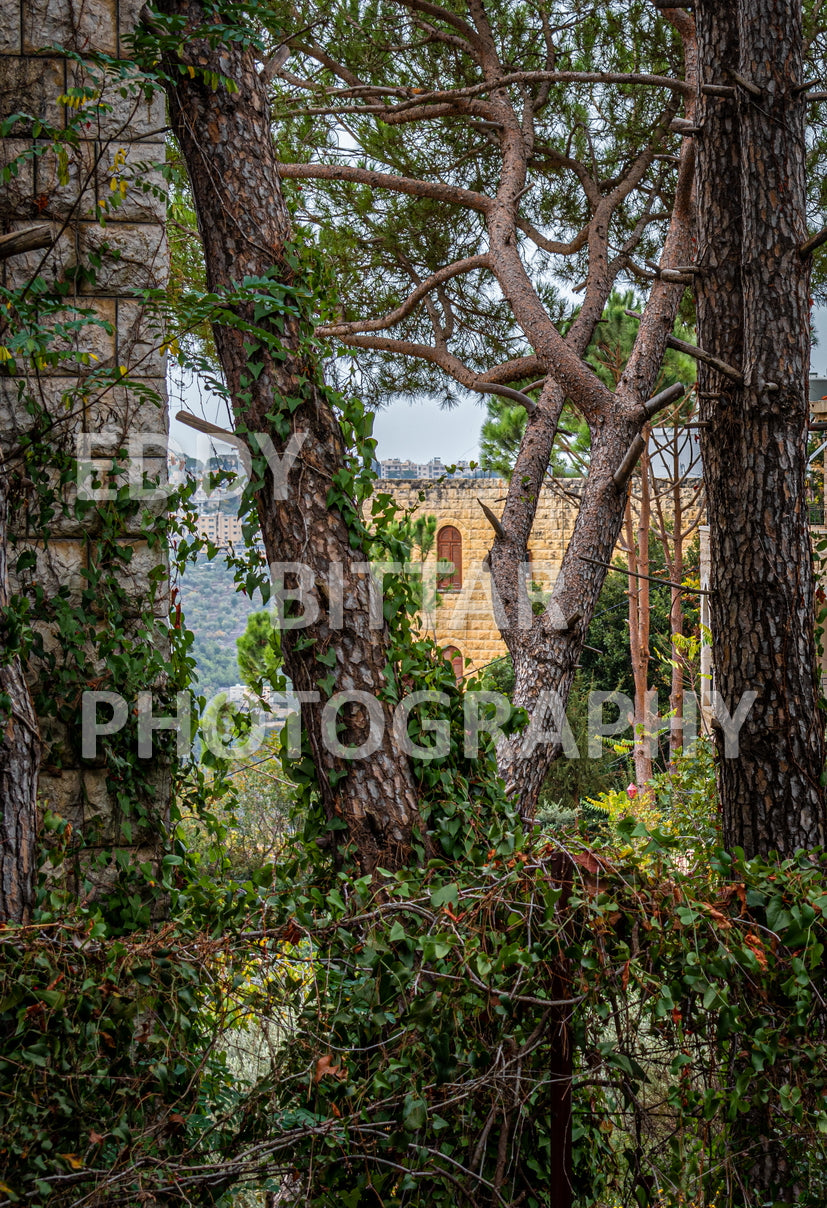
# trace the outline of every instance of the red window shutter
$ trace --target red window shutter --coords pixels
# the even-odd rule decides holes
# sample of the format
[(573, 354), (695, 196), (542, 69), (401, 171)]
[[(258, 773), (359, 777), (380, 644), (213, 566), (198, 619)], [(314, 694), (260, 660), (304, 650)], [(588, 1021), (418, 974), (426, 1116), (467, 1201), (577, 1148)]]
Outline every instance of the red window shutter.
[(439, 576), (437, 586), (439, 590), (460, 590), (462, 586), (462, 541), (460, 532), (453, 526), (447, 525), (440, 529), (437, 538), (437, 557), (439, 562), (451, 563), (454, 571)]

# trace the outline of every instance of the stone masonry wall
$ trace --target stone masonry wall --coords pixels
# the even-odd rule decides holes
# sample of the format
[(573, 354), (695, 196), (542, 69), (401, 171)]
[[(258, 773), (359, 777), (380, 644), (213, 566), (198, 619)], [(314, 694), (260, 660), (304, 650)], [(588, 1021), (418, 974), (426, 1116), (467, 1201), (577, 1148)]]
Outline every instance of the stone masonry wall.
[[(503, 479), (455, 479), (438, 482), (427, 480), (382, 480), (375, 489), (393, 496), (401, 510), (416, 509), (418, 515), (436, 515), (437, 531), (447, 524), (459, 529), (462, 540), (462, 590), (436, 592), (437, 606), (425, 617), (426, 625), (441, 647), (455, 647), (467, 662), (466, 675), (477, 671), (505, 655), (506, 648), (495, 622), (491, 591), (491, 579), (485, 561), (493, 541), (493, 531), (479, 504), (484, 503), (497, 517), (501, 517), (509, 484)], [(529, 547), (531, 559), (530, 581), (546, 596), (553, 588), (577, 517), (577, 502), (565, 498), (560, 490), (547, 484), (542, 491)], [(435, 582), (437, 554), (436, 541), (425, 567)], [(687, 487), (685, 507), (694, 509), (694, 492)], [(426, 497), (420, 503), (420, 492)]]
[[(466, 673), (478, 670), (507, 653), (495, 622), (491, 594), (491, 577), (484, 562), (493, 542), (492, 529), (480, 506), (480, 500), (498, 517), (502, 513), (508, 484), (502, 479), (448, 479), (441, 482), (422, 480), (381, 480), (376, 490), (392, 495), (402, 509), (417, 507), (419, 513), (437, 516), (437, 530), (448, 524), (457, 527), (462, 539), (462, 590), (439, 592), (437, 606), (428, 619), (440, 646), (455, 646), (468, 662)], [(529, 547), (532, 561), (531, 578), (546, 592), (553, 586), (562, 563), (563, 554), (572, 534), (577, 514), (576, 504), (565, 501), (549, 486), (543, 491)], [(436, 543), (425, 565), (435, 575), (437, 554)], [(419, 502), (419, 492), (425, 493), (424, 502)]]
[[(165, 479), (167, 419), (162, 335), (134, 295), (137, 289), (164, 285), (168, 275), (163, 176), (165, 110), (162, 92), (149, 99), (128, 87), (128, 79), (103, 78), (100, 69), (84, 59), (94, 53), (128, 57), (127, 35), (133, 29), (142, 0), (0, 0), (0, 116), (23, 114), (0, 144), (0, 166), (14, 164), (14, 174), (2, 191), (0, 218), (3, 234), (48, 221), (57, 237), (52, 249), (26, 252), (3, 262), (3, 284), (17, 288), (38, 275), (50, 281), (71, 282), (69, 302), (87, 306), (109, 326), (86, 324), (67, 340), (78, 354), (75, 366), (41, 366), (26, 385), (55, 418), (53, 440), (72, 450), (79, 432), (94, 433), (91, 455), (111, 453), (111, 443), (134, 433), (158, 433), (145, 469)], [(94, 822), (100, 831), (115, 811), (101, 765), (78, 757), (77, 734), (68, 734), (69, 725), (45, 723), (46, 750), (40, 784), (41, 800), (81, 829)], [(24, 592), (36, 582), (52, 595), (65, 588), (77, 603), (96, 532), (96, 512), (85, 521), (59, 518), (47, 549), (36, 543), (37, 565), (30, 579), (17, 586)], [(145, 523), (137, 520), (128, 541), (135, 549), (126, 581), (136, 617), (149, 595), (149, 577), (163, 555), (147, 546)], [(8, 449), (32, 421), (18, 398), (19, 377), (0, 378), (0, 448)], [(129, 372), (130, 385), (83, 389), (87, 373), (120, 365)], [(80, 114), (79, 136), (54, 151), (53, 140), (38, 122), (64, 129)], [(168, 790), (164, 769), (158, 767), (156, 803), (159, 817), (166, 813)], [(69, 89), (93, 85), (99, 94), (80, 103), (67, 99)], [(161, 642), (167, 608), (162, 592), (156, 611)], [(26, 540), (25, 516), (19, 516), (16, 537)], [(96, 265), (94, 278), (76, 270)], [(90, 679), (95, 678), (94, 656), (90, 651)], [(76, 52), (81, 61), (60, 53), (60, 49)]]

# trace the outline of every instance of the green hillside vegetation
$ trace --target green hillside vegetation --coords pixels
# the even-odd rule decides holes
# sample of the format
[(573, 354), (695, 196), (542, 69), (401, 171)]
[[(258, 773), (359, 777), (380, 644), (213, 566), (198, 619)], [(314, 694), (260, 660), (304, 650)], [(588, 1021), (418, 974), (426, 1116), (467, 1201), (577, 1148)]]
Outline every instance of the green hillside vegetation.
[(234, 581), (233, 571), (219, 553), (212, 561), (203, 556), (188, 566), (180, 584), (183, 611), (188, 625), (194, 634), (193, 652), (197, 663), (198, 691), (211, 696), (242, 681), (237, 661), (236, 639), (244, 632), (248, 617), (263, 604), (258, 592), (253, 599), (246, 595)]

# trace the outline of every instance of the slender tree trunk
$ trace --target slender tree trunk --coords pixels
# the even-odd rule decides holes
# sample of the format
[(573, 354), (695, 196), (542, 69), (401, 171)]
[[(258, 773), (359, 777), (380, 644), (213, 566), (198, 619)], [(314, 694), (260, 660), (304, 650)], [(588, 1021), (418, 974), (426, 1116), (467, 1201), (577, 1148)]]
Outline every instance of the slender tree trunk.
[[(531, 819), (550, 763), (562, 753), (563, 745), (555, 736), (560, 730), (560, 712), (568, 697), (585, 638), (606, 574), (603, 564), (610, 561), (622, 527), (627, 487), (614, 484), (613, 474), (641, 426), (633, 415), (621, 412), (602, 429), (596, 430), (592, 447), (590, 467), (574, 529), (549, 606), (542, 616), (532, 620), (521, 597), (516, 558), (511, 576), (512, 550), (498, 539), (492, 551), (492, 566), (503, 615), (499, 626), (512, 658), (515, 675), (514, 703), (528, 711), (532, 722), (525, 733), (499, 741), (497, 762), (509, 792), (519, 799), (522, 817)], [(512, 476), (506, 508), (510, 535), (515, 532), (518, 515), (527, 538), (536, 509), (536, 497), (523, 486), (522, 451)], [(539, 412), (530, 418), (529, 427), (545, 428), (551, 421)], [(537, 460), (548, 456), (538, 435)]]
[(711, 615), (716, 689), (732, 714), (749, 690), (759, 694), (738, 734), (736, 755), (719, 723), (716, 727), (724, 841), (751, 854), (781, 853), (822, 845), (827, 837), (824, 791), (820, 783), (824, 762), (823, 720), (817, 704), (812, 565), (805, 486), (809, 344), (809, 266), (797, 250), (805, 237), (804, 140), (805, 99), (793, 90), (803, 77), (801, 6), (785, 0), (741, 0), (739, 5), (722, 5), (705, 0), (696, 7), (702, 83), (732, 85), (738, 74), (751, 88), (738, 84), (734, 98), (702, 95), (698, 144), (698, 343), (743, 372), (743, 384), (734, 383), (702, 363), (699, 373), (702, 448), (707, 489), (712, 569)]
[[(20, 657), (16, 657), (0, 664), (0, 921), (27, 922), (32, 906), (36, 866), (37, 813), (36, 806), (37, 780), (41, 746), (37, 720), (31, 701)], [(9, 605), (7, 550), (8, 484), (5, 471), (0, 470), (0, 611)]]
[(634, 520), (631, 498), (626, 503), (626, 527), (629, 571), (628, 587), (630, 642), (630, 650), (634, 683), (634, 760), (636, 785), (641, 791), (652, 777), (651, 728), (649, 693), (650, 634), (651, 624), (650, 585), (649, 531), (651, 520), (651, 504), (648, 456), (644, 450), (641, 460), (641, 491), (637, 525)]
[[(315, 358), (302, 347), (300, 323), (290, 317), (290, 295), (282, 308), (274, 301), (271, 317), (255, 317), (252, 306), (237, 306), (239, 317), (279, 334), (283, 350), (278, 358), (256, 344), (255, 335), (219, 323), (214, 326), (216, 344), (232, 399), (237, 429), (269, 435), (281, 459), (294, 433), (305, 433), (304, 442), (289, 474), (287, 498), (281, 499), (269, 469), (257, 494), (258, 512), (269, 563), (296, 563), (309, 568), (313, 583), (304, 591), (303, 609), (318, 609), (318, 619), (302, 628), (282, 630), (285, 668), (297, 692), (311, 695), (303, 714), (322, 797), (329, 817), (343, 819), (355, 844), (364, 871), (401, 865), (409, 854), (412, 829), (417, 820), (417, 798), (410, 761), (394, 733), (391, 707), (382, 698), (389, 647), (386, 628), (371, 628), (370, 579), (360, 567), (366, 556), (353, 546), (343, 511), (327, 499), (344, 465), (343, 437)], [(248, 277), (270, 276), (274, 282), (302, 286), (287, 258), (292, 231), (282, 194), (270, 124), (268, 94), (251, 50), (229, 39), (216, 48), (197, 35), (205, 15), (198, 0), (164, 0), (163, 9), (188, 21), (179, 59), (196, 72), (180, 76), (178, 59), (170, 64), (169, 116), (187, 166), (204, 247), (208, 289), (219, 293)], [(363, 758), (351, 759), (334, 752), (322, 717), (326, 700), (340, 692), (358, 692), (376, 703), (380, 716), (371, 726), (377, 748)], [(363, 703), (344, 706), (339, 743), (357, 747), (369, 740), (371, 728)], [(337, 618), (328, 600), (337, 593), (329, 586), (331, 572), (341, 574), (343, 618)], [(231, 79), (239, 90), (230, 92), (223, 83), (214, 88), (203, 80), (203, 70)], [(319, 683), (333, 674), (332, 692)], [(302, 400), (292, 411), (284, 402)]]
[[(655, 479), (650, 462), (649, 475), (655, 530), (663, 549), (668, 579), (673, 585), (682, 583), (686, 540), (698, 527), (704, 511), (702, 486), (690, 487), (687, 476), (681, 472), (680, 458), (684, 403), (680, 403), (671, 418), (671, 436), (659, 449), (660, 456), (669, 458), (669, 477), (664, 480)], [(674, 768), (676, 758), (683, 751), (684, 735), (684, 678), (686, 666), (680, 639), (684, 629), (683, 594), (680, 587), (672, 586), (670, 603), (670, 639), (671, 675), (669, 705), (671, 715), (669, 740), (670, 766)], [(662, 500), (668, 496), (671, 503), (671, 517), (667, 516)], [(691, 497), (687, 501), (683, 492), (691, 492)]]
[[(524, 272), (511, 241), (500, 234), (496, 212), (489, 219), (489, 235), (500, 282), (549, 377), (534, 413), (530, 415), (515, 465), (501, 522), (504, 535), (497, 535), (491, 551), (492, 576), (502, 609), (499, 627), (512, 659), (515, 676), (514, 703), (530, 713), (533, 731), (499, 741), (497, 754), (500, 771), (509, 792), (519, 801), (522, 817), (532, 819), (545, 775), (563, 747), (553, 736), (556, 724), (554, 715), (566, 702), (606, 572), (599, 563), (609, 563), (621, 531), (628, 483), (619, 484), (614, 478), (633, 440), (645, 424), (643, 404), (654, 390), (683, 289), (660, 278), (653, 283), (635, 344), (616, 392), (595, 391), (591, 400), (581, 391), (581, 406), (592, 430), (591, 457), (574, 531), (563, 558), (561, 571), (547, 611), (526, 626), (520, 603), (520, 574), (565, 397), (566, 368), (543, 335), (543, 324), (523, 282)], [(664, 268), (691, 262), (695, 141), (687, 137), (682, 148), (675, 202), (661, 260)], [(566, 336), (567, 346), (578, 358), (583, 357), (611, 287), (602, 294), (598, 280), (587, 291), (581, 311)], [(669, 12), (684, 44), (686, 80), (697, 78), (693, 19), (679, 9)], [(599, 212), (593, 221), (594, 246), (599, 249), (602, 233)], [(687, 98), (686, 116), (694, 114), (694, 100)]]
[[(684, 682), (682, 653), (678, 641), (683, 633), (683, 610), (680, 590), (674, 586), (671, 590), (670, 623), (670, 649), (672, 664), (671, 668), (670, 709), (674, 719), (670, 731), (670, 763), (683, 751)], [(684, 558), (683, 507), (677, 449), (675, 449), (675, 480), (672, 490), (673, 529), (672, 556), (667, 562), (670, 580), (674, 583), (680, 583), (683, 577)], [(675, 435), (679, 431), (676, 424)]]

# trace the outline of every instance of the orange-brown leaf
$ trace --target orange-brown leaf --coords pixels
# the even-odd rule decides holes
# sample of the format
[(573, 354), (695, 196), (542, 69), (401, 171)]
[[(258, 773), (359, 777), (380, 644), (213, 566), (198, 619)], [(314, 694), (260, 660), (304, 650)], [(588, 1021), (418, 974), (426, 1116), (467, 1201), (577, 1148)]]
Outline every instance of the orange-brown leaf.
[(343, 1079), (348, 1075), (344, 1065), (334, 1064), (334, 1059), (332, 1055), (328, 1054), (317, 1060), (313, 1080), (315, 1084), (319, 1083), (323, 1077), (328, 1076), (339, 1079)]

